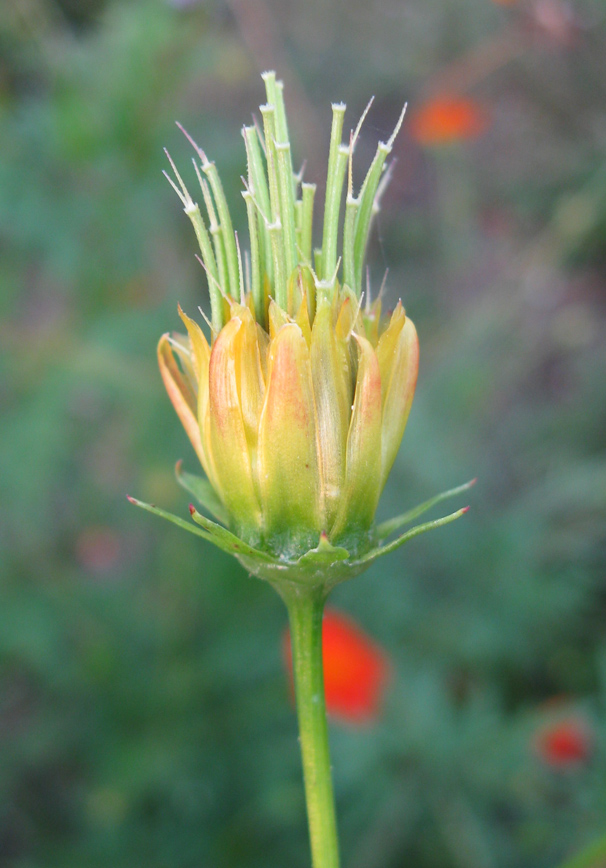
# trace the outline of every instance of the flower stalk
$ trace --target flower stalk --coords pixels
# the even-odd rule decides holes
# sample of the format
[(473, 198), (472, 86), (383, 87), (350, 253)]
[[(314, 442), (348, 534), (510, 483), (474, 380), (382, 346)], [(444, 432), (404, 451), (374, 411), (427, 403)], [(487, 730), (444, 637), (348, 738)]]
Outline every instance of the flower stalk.
[(282, 589), (281, 594), (286, 604), (289, 617), (297, 712), (312, 860), (313, 868), (339, 868), (338, 838), (332, 780), (325, 706), (322, 657), (322, 619), (326, 595), (321, 587), (304, 588), (294, 585)]

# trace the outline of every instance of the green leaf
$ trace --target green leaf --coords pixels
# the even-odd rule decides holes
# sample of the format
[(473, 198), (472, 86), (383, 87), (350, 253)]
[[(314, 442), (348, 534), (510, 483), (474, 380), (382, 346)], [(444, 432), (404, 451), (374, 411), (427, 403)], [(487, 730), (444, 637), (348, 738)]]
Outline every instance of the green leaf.
[(220, 499), (212, 487), (208, 479), (186, 472), (182, 470), (182, 462), (178, 461), (175, 467), (175, 473), (178, 483), (190, 494), (194, 497), (199, 504), (219, 521), (226, 525), (228, 524), (228, 517), (225, 509)]
[(439, 494), (397, 517), (388, 520), (380, 524), (376, 528), (376, 535), (379, 540), (383, 540), (402, 527), (420, 516), (437, 504), (445, 500), (467, 491), (476, 483), (476, 478), (466, 483), (452, 489)]

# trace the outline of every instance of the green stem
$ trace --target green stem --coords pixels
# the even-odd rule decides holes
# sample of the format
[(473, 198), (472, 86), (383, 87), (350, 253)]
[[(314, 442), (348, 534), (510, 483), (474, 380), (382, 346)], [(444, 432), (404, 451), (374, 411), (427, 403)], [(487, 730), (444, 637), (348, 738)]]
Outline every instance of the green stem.
[(322, 654), (322, 618), (326, 594), (323, 588), (299, 586), (292, 585), (288, 592), (282, 591), (289, 614), (296, 699), (313, 868), (339, 868), (338, 840), (330, 763), (324, 692)]

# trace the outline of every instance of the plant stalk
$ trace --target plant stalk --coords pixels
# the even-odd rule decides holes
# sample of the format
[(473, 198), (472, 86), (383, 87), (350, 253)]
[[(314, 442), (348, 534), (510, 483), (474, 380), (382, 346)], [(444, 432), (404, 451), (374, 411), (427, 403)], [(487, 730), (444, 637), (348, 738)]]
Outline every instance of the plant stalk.
[(282, 593), (288, 609), (290, 625), (294, 679), (312, 859), (312, 868), (339, 868), (338, 840), (330, 761), (325, 704), (322, 653), (322, 620), (326, 593), (322, 587), (293, 586), (287, 593)]

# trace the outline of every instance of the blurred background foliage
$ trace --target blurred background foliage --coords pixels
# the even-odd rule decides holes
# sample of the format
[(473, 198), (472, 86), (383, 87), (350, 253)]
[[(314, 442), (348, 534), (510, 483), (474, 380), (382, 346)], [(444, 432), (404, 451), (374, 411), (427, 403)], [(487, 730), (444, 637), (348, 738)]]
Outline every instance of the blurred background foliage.
[[(164, 393), (154, 359), (159, 334), (177, 326), (176, 301), (191, 311), (208, 300), (190, 228), (161, 173), (165, 145), (187, 175), (191, 152), (172, 122), (180, 119), (218, 163), (240, 229), (246, 219), (239, 191), (245, 156), (239, 130), (263, 97), (259, 71), (274, 66), (284, 78), (296, 153), (308, 157), (306, 178), (322, 184), (332, 100), (347, 100), (352, 127), (371, 94), (377, 95), (356, 154), (360, 174), (407, 99), (410, 114), (396, 145), (397, 161), (370, 252), (372, 282), (377, 287), (388, 264), (387, 299), (401, 297), (419, 327), (423, 365), (409, 427), (380, 511), (386, 517), (477, 474), (467, 519), (412, 543), (334, 593), (331, 603), (355, 618), (391, 658), (392, 680), (379, 722), (362, 729), (334, 724), (331, 731), (344, 863), (351, 868), (550, 868), (592, 842), (606, 826), (606, 256), (606, 8), (601, 0), (306, 0), (5, 0), (0, 6), (0, 547), (0, 865), (12, 868), (306, 866), (308, 857), (296, 729), (280, 652), (286, 617), (278, 597), (219, 553), (128, 506), (126, 492), (186, 515), (187, 502), (173, 479), (174, 460), (196, 469), (193, 453)], [(483, 122), (442, 142), (414, 133), (414, 115), (445, 92), (468, 100)], [(538, 748), (537, 733), (565, 718), (580, 729), (581, 748), (558, 756)]]

